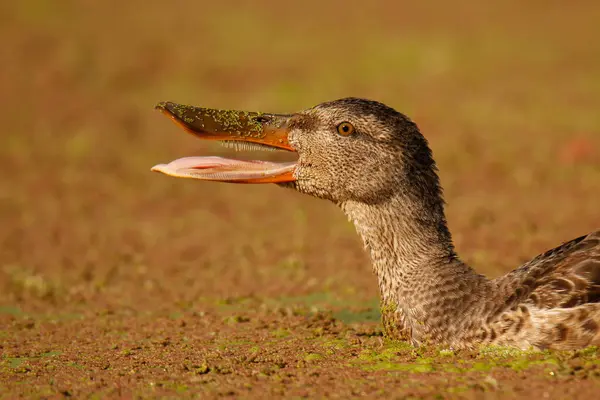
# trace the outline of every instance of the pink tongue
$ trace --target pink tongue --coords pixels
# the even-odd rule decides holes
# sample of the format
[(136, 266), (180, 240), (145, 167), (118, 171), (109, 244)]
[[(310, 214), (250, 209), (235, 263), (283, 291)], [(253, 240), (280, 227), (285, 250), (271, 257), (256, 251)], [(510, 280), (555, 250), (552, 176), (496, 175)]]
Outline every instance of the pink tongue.
[(188, 157), (177, 159), (167, 164), (161, 164), (166, 166), (171, 169), (201, 169), (217, 167), (238, 166), (245, 166), (257, 164), (264, 164), (269, 162), (257, 161), (246, 161), (230, 159), (213, 156), (208, 156), (204, 157)]
[(296, 162), (278, 163), (265, 161), (253, 160), (248, 161), (229, 159), (212, 156), (205, 157), (187, 157), (178, 159), (166, 164), (160, 164), (153, 167), (152, 171), (160, 172), (175, 177), (184, 177), (205, 180), (227, 180), (231, 181), (263, 178), (280, 175), (294, 169)]

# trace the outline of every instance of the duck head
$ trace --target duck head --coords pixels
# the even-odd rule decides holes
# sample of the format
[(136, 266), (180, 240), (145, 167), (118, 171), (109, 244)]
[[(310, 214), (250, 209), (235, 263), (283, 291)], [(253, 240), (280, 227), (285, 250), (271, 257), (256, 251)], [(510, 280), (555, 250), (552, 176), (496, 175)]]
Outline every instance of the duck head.
[[(153, 170), (170, 176), (233, 183), (274, 183), (293, 188), (303, 193), (330, 200), (339, 204), (349, 201), (371, 204), (381, 202), (399, 191), (438, 191), (437, 175), (428, 145), (416, 125), (406, 116), (379, 102), (356, 98), (347, 98), (320, 104), (309, 109), (292, 114), (278, 114), (210, 109), (164, 102), (155, 107), (185, 130), (201, 139), (221, 141), (240, 149), (273, 149), (294, 152), (298, 154), (298, 161), (279, 163), (256, 160), (246, 161), (214, 157), (188, 157), (155, 166)], [(420, 196), (427, 193), (415, 193)]]

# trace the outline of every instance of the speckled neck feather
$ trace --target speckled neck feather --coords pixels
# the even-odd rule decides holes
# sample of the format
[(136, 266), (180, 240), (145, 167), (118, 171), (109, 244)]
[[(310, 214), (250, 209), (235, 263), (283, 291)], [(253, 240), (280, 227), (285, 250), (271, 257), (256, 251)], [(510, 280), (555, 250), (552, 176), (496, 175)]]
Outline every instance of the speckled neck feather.
[(349, 201), (340, 205), (356, 228), (370, 254), (381, 292), (384, 324), (389, 336), (412, 340), (416, 344), (427, 342), (445, 342), (449, 339), (458, 339), (465, 327), (461, 319), (465, 312), (473, 313), (476, 309), (481, 316), (481, 300), (492, 291), (493, 285), (488, 279), (475, 273), (472, 269), (457, 258), (443, 213), (443, 202), (430, 206), (430, 210), (418, 199), (409, 200), (405, 196), (397, 195), (382, 203), (371, 205)]

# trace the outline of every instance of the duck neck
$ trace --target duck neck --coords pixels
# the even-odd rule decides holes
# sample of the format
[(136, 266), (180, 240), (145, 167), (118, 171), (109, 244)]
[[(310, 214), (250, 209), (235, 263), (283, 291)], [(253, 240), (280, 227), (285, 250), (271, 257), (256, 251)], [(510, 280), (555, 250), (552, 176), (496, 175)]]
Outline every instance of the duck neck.
[(462, 294), (469, 296), (482, 290), (482, 283), (488, 282), (486, 278), (477, 274), (469, 267), (459, 260), (455, 252), (450, 232), (447, 227), (444, 211), (444, 203), (441, 196), (434, 198), (403, 193), (394, 195), (379, 203), (371, 204), (349, 201), (342, 203), (341, 207), (355, 226), (370, 254), (377, 277), (382, 298), (382, 312), (386, 331), (390, 331), (388, 324), (390, 317), (386, 312), (393, 308), (393, 315), (399, 315), (402, 320), (395, 325), (403, 325), (400, 329), (409, 328), (414, 333), (415, 326), (428, 327), (434, 329), (442, 323), (433, 320), (432, 316), (441, 312), (443, 308), (449, 308), (441, 301), (444, 294), (451, 294), (454, 300), (452, 307), (457, 310), (473, 302), (460, 298)]
[(422, 277), (435, 273), (440, 266), (455, 263), (457, 257), (455, 253), (450, 233), (447, 228), (442, 203), (430, 205), (427, 210), (423, 205), (397, 195), (379, 203), (371, 204), (350, 201), (342, 204), (342, 209), (353, 223), (372, 259), (374, 271), (378, 275), (380, 287), (384, 298), (390, 297), (400, 286), (411, 285), (411, 278), (415, 275)]

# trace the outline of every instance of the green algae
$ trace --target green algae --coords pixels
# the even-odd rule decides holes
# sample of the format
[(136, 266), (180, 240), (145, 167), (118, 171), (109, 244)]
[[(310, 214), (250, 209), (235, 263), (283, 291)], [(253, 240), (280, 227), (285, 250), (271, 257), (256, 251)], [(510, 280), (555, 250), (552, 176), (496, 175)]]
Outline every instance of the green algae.
[(19, 368), (26, 360), (27, 362), (27, 358), (15, 357), (7, 357), (5, 360), (9, 368), (13, 368), (14, 369)]
[(287, 337), (291, 334), (289, 330), (283, 328), (279, 328), (271, 332), (271, 335), (277, 338), (283, 338)]
[(361, 352), (358, 356), (358, 360), (369, 361), (390, 361), (396, 358), (401, 355), (408, 356), (412, 354), (414, 350), (412, 346), (407, 343), (402, 342), (394, 343), (388, 343), (388, 345), (381, 350), (372, 350), (366, 349)]
[(600, 347), (596, 346), (589, 346), (585, 348), (574, 351), (576, 355), (586, 357), (597, 357), (600, 353)]
[(376, 349), (370, 348), (363, 349), (355, 359), (351, 360), (350, 365), (368, 371), (408, 372), (413, 373), (438, 372), (451, 373), (472, 373), (489, 372), (495, 369), (509, 369), (516, 372), (534, 369), (545, 375), (551, 376), (562, 375), (595, 376), (600, 374), (596, 370), (600, 362), (598, 358), (598, 349), (594, 347), (576, 351), (565, 352), (553, 351), (525, 351), (507, 347), (489, 346), (483, 347), (476, 352), (464, 350), (457, 351), (426, 346), (415, 348), (405, 342), (399, 342), (387, 339), (381, 347)]
[(191, 372), (196, 375), (203, 375), (208, 373), (212, 370), (211, 369), (206, 362), (205, 362), (198, 364), (194, 364), (189, 362), (185, 362), (183, 366), (184, 370), (190, 372)]
[(182, 394), (188, 392), (189, 390), (189, 386), (175, 381), (159, 381), (161, 382), (156, 382), (155, 386), (171, 390), (178, 394)]
[(532, 367), (546, 364), (559, 365), (557, 358), (557, 353), (553, 353), (548, 351), (528, 350), (521, 350), (516, 348), (500, 346), (484, 346), (479, 349), (479, 353), (477, 357), (478, 361), (473, 364), (471, 368), (476, 371), (490, 371), (492, 368), (501, 367), (509, 368), (515, 371), (522, 371)]
[(42, 359), (55, 357), (60, 355), (63, 353), (60, 351), (47, 351), (40, 354), (36, 356), (24, 357), (4, 357), (3, 364), (7, 367), (14, 370), (18, 370), (24, 368), (26, 368), (25, 363)]
[(453, 351), (449, 349), (443, 349), (438, 352), (439, 356), (444, 357), (451, 357), (455, 355), (454, 351)]
[(533, 355), (540, 354), (540, 351), (534, 350), (521, 350), (517, 348), (501, 346), (490, 345), (488, 346), (483, 346), (479, 348), (479, 354), (481, 357), (502, 358), (515, 357)]
[(380, 305), (381, 315), (381, 319), (384, 329), (384, 335), (389, 339), (409, 341), (410, 339), (405, 331), (401, 327), (400, 315), (398, 311), (398, 306), (396, 302), (389, 300), (382, 300)]
[(205, 108), (168, 102), (160, 102), (154, 108), (166, 111), (185, 123), (189, 125), (194, 125), (195, 129), (201, 130), (205, 129), (209, 131), (213, 130), (222, 131), (244, 137), (249, 137), (260, 138), (265, 136), (264, 127), (260, 117), (266, 114), (259, 112), (251, 112), (235, 110)]
[(390, 371), (401, 371), (418, 373), (431, 372), (439, 370), (449, 372), (461, 372), (461, 369), (452, 364), (446, 363), (440, 363), (433, 357), (415, 357), (415, 348), (407, 343), (397, 342), (392, 342), (379, 351), (369, 350), (365, 350), (359, 354), (354, 364), (364, 370), (369, 371), (379, 371), (383, 370)]
[(312, 362), (319, 361), (325, 358), (322, 355), (318, 353), (309, 353), (305, 355), (303, 359), (307, 362)]
[(15, 316), (21, 316), (26, 315), (19, 307), (15, 306), (0, 306), (0, 314), (10, 315)]
[(321, 341), (320, 345), (324, 348), (326, 352), (331, 353), (332, 353), (336, 350), (342, 350), (347, 348), (351, 346), (350, 345), (347, 340), (339, 338), (330, 339), (322, 338)]
[(86, 367), (80, 364), (73, 362), (66, 363), (68, 364), (66, 365), (77, 369), (82, 370), (86, 369)]
[(401, 371), (419, 373), (433, 372), (437, 369), (431, 364), (425, 363), (399, 363), (385, 362), (377, 363), (365, 366), (362, 369), (366, 371), (379, 371), (383, 370), (388, 371)]
[(350, 309), (344, 309), (334, 312), (332, 315), (335, 319), (347, 324), (367, 322), (375, 322), (380, 321), (381, 317), (380, 309), (375, 308), (368, 308), (364, 310), (355, 311)]

